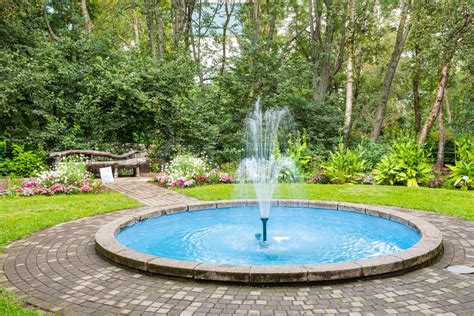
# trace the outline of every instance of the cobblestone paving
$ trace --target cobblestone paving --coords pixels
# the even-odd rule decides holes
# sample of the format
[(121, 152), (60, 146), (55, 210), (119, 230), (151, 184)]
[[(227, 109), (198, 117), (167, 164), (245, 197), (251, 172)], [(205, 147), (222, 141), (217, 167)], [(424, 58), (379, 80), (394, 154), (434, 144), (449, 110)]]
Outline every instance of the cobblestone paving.
[(218, 315), (235, 314), (266, 315), (302, 315), (325, 314), (356, 315), (418, 314), (474, 315), (474, 275), (462, 275), (449, 272), (443, 268), (451, 264), (474, 265), (474, 223), (459, 219), (427, 212), (413, 212), (436, 225), (443, 232), (445, 240), (445, 254), (439, 262), (429, 267), (400, 276), (338, 284), (312, 285), (295, 285), (268, 287), (233, 285), (218, 283), (206, 283), (147, 275), (112, 264), (97, 255), (94, 248), (94, 234), (101, 225), (121, 216), (168, 202), (182, 202), (190, 199), (152, 186), (142, 181), (128, 181), (115, 184), (113, 188), (148, 204), (146, 207), (96, 216), (62, 224), (34, 234), (30, 238), (12, 243), (0, 259), (0, 267), (4, 266), (4, 271), (0, 271), (0, 285), (12, 290), (37, 308), (69, 315), (118, 315), (122, 314), (137, 315), (167, 314), (172, 315)]

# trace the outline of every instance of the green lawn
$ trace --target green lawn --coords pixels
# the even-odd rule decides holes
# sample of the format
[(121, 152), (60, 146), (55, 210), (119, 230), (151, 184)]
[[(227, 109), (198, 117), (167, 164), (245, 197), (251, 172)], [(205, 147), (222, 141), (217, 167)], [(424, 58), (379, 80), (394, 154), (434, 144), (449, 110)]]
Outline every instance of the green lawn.
[[(351, 185), (295, 184), (282, 184), (275, 193), (274, 198), (287, 198), (320, 200), (341, 201), (358, 203), (384, 205), (404, 207), (436, 212), (456, 216), (470, 220), (474, 220), (474, 192), (441, 189), (421, 188), (411, 188), (395, 186)], [(252, 199), (255, 195), (251, 185), (240, 185), (218, 184), (220, 185), (204, 186), (182, 189), (176, 189), (182, 193), (203, 200), (215, 200), (239, 198), (246, 196)]]
[[(0, 254), (7, 244), (15, 240), (23, 238), (36, 231), (61, 223), (84, 217), (113, 211), (141, 206), (141, 204), (122, 195), (114, 192), (109, 193), (69, 195), (60, 195), (48, 197), (40, 196), (20, 198), (10, 198), (0, 199)], [(36, 315), (36, 313), (20, 308), (21, 302), (10, 293), (0, 288), (0, 315)]]

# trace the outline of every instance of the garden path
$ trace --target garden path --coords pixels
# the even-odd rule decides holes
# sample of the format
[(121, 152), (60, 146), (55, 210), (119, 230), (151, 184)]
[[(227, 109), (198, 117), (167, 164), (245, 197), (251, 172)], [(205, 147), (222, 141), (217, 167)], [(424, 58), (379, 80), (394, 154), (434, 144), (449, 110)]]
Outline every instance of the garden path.
[(100, 226), (121, 216), (166, 203), (185, 203), (189, 198), (149, 184), (143, 179), (128, 179), (119, 181), (109, 187), (145, 203), (145, 207), (127, 210), (85, 218), (55, 226), (36, 233), (26, 239), (11, 243), (0, 259), (0, 284), (16, 293), (31, 305), (41, 309), (69, 315), (115, 315), (119, 314), (140, 315), (166, 314), (173, 315), (223, 315), (227, 314), (284, 315), (338, 314), (345, 315), (383, 315), (392, 313), (411, 314), (462, 315), (474, 315), (474, 274), (462, 275), (449, 272), (444, 268), (451, 264), (474, 265), (474, 222), (429, 212), (403, 210), (424, 218), (434, 224), (443, 232), (445, 253), (441, 260), (432, 266), (399, 276), (337, 284), (311, 285), (293, 285), (264, 287), (202, 282), (149, 275), (112, 264), (96, 254), (94, 246), (94, 235)]

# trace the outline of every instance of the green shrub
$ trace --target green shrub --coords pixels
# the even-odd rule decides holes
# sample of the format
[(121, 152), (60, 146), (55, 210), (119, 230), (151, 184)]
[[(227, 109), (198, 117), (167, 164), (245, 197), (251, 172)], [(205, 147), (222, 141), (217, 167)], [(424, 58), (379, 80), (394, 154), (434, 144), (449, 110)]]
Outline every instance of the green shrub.
[(23, 146), (19, 145), (13, 145), (13, 159), (9, 162), (8, 167), (11, 176), (16, 177), (30, 177), (34, 176), (39, 172), (46, 168), (44, 160), (40, 154), (35, 153), (32, 151), (24, 151)]
[(288, 142), (288, 146), (287, 151), (288, 156), (294, 160), (299, 173), (306, 178), (310, 176), (311, 172), (311, 167), (312, 157), (308, 147), (307, 142), (306, 130), (303, 130), (303, 133), (297, 132), (294, 140), (290, 139)]
[(374, 173), (376, 182), (379, 184), (385, 184), (394, 185), (398, 184), (405, 185), (409, 187), (417, 187), (419, 183), (426, 183), (429, 179), (433, 168), (429, 162), (429, 153), (411, 137), (403, 137), (394, 141), (388, 152), (377, 165)]
[(6, 141), (0, 141), (0, 176), (4, 176), (8, 175), (9, 171), (9, 167), (10, 159), (8, 158), (7, 145)]
[(456, 160), (454, 166), (448, 164), (448, 168), (452, 171), (450, 175), (447, 182), (447, 186), (453, 186), (459, 188), (463, 190), (474, 189), (474, 145), (469, 138), (465, 137), (460, 139), (455, 142), (456, 146)]
[(189, 180), (194, 178), (200, 176), (204, 175), (209, 169), (207, 161), (203, 158), (197, 157), (189, 153), (182, 153), (175, 156), (170, 163), (165, 165), (163, 169), (170, 177), (172, 182), (181, 179)]
[(360, 147), (355, 150), (349, 150), (351, 149), (344, 150), (342, 144), (340, 144), (338, 150), (330, 154), (330, 158), (328, 162), (321, 164), (324, 171), (324, 175), (328, 178), (331, 183), (343, 184), (344, 183), (354, 183), (357, 177), (362, 175), (362, 171), (364, 170), (365, 162), (363, 158), (363, 152)]
[(363, 148), (363, 154), (362, 156), (365, 161), (365, 171), (372, 171), (375, 167), (382, 159), (387, 153), (390, 145), (383, 143), (377, 143), (373, 141), (367, 137), (365, 137), (360, 140), (359, 146)]

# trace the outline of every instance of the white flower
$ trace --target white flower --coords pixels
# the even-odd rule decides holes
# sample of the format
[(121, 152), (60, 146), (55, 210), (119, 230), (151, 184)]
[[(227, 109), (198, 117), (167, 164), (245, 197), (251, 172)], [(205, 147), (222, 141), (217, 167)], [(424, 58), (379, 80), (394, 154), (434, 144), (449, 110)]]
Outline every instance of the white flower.
[(464, 176), (461, 178), (466, 181), (470, 178), (469, 177), (465, 175), (466, 176)]

